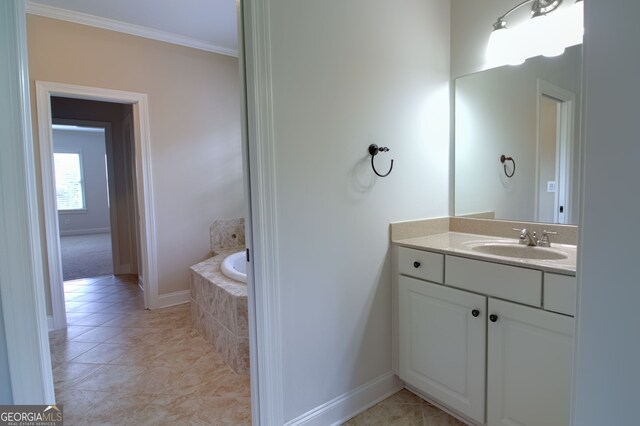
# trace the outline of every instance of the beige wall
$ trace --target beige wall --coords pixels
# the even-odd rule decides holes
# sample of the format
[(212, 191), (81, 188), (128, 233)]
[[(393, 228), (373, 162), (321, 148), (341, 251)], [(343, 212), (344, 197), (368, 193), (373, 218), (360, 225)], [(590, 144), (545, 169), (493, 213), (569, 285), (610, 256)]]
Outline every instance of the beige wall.
[[(28, 16), (27, 25), (32, 102), (35, 106), (34, 81), (38, 80), (146, 93), (149, 98), (152, 167), (155, 203), (158, 263), (159, 291), (160, 295), (188, 289), (188, 267), (209, 255), (208, 228), (213, 219), (238, 217), (243, 214), (243, 197), (240, 131), (240, 105), (238, 61), (234, 58), (119, 33), (41, 17)], [(37, 146), (37, 130), (34, 107), (34, 137)]]

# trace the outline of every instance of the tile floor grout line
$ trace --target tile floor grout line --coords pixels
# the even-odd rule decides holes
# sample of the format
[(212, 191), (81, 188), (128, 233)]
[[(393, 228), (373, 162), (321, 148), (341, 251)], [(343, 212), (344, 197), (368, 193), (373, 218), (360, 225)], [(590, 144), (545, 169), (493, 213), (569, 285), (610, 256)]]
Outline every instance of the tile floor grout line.
[[(69, 328), (65, 333), (54, 332), (50, 333), (57, 393), (65, 404), (66, 424), (86, 424), (89, 412), (96, 422), (111, 422), (112, 412), (120, 412), (127, 421), (122, 424), (142, 423), (161, 424), (140, 416), (147, 408), (164, 406), (169, 401), (168, 418), (192, 419), (194, 423), (203, 423), (207, 419), (199, 417), (206, 413), (212, 418), (229, 419), (228, 424), (250, 424), (250, 402), (248, 377), (238, 377), (191, 326), (189, 305), (156, 311), (145, 311), (136, 278), (127, 281), (114, 277), (108, 278), (102, 277), (97, 280), (83, 279), (67, 285)], [(198, 389), (196, 403), (185, 399), (180, 393), (191, 393)], [(234, 404), (210, 404), (216, 400), (226, 399), (234, 399)], [(134, 409), (130, 401), (146, 402)], [(131, 382), (118, 375), (126, 371)], [(100, 405), (111, 398), (117, 402), (109, 401), (104, 409)], [(161, 376), (176, 371), (171, 378)], [(192, 371), (195, 364), (200, 371)], [(193, 409), (187, 409), (190, 404), (195, 404)]]

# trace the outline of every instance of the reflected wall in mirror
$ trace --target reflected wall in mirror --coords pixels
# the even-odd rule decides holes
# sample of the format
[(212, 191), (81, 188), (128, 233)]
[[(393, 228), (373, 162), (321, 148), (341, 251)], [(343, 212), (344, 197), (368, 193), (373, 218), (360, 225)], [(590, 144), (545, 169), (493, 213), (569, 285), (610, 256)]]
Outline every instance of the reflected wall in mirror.
[[(495, 68), (459, 78), (455, 81), (455, 212), (457, 216), (471, 215), (508, 220), (577, 224), (578, 213), (581, 95), (582, 45), (567, 48), (563, 55), (551, 58), (543, 57), (531, 58), (521, 65)], [(500, 162), (502, 155), (513, 159)]]

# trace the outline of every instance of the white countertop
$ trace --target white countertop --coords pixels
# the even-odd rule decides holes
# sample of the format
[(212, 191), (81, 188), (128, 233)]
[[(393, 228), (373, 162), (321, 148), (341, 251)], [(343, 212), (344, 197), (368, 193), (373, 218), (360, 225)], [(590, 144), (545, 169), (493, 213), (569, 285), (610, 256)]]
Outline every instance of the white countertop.
[(396, 240), (392, 242), (401, 246), (448, 254), (474, 259), (522, 267), (567, 275), (576, 276), (576, 263), (577, 249), (575, 245), (557, 244), (551, 243), (551, 248), (564, 253), (568, 258), (557, 260), (531, 259), (501, 256), (474, 251), (470, 247), (475, 244), (484, 243), (505, 243), (518, 244), (518, 239), (513, 239), (455, 232), (443, 233), (420, 237)]

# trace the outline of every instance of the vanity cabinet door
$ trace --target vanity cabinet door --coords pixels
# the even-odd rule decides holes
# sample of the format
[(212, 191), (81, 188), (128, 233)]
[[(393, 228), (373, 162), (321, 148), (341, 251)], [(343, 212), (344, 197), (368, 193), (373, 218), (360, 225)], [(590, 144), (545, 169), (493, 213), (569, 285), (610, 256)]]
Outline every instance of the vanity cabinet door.
[(486, 307), (486, 297), (407, 277), (399, 276), (399, 371), (401, 379), (428, 395), (480, 423), (484, 423), (485, 415)]
[(570, 395), (572, 364), (572, 353), (574, 321), (571, 317), (489, 298), (487, 384), (487, 413), (489, 426), (568, 426), (570, 421)]

